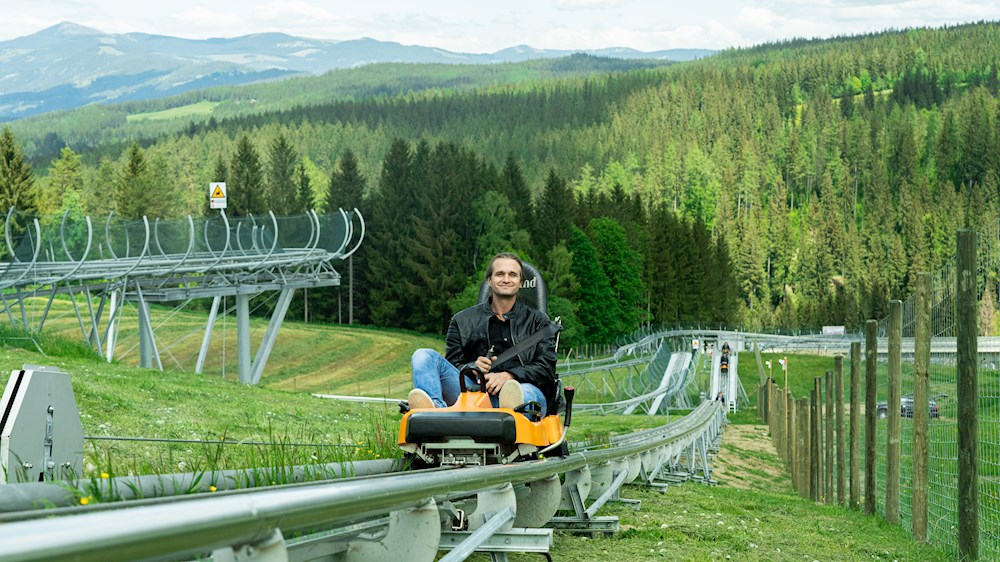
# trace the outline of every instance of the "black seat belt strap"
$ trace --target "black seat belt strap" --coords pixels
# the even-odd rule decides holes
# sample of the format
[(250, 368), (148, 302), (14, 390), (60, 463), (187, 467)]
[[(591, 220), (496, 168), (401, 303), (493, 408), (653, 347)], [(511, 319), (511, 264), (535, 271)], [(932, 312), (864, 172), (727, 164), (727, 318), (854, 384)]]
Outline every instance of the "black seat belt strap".
[(545, 337), (552, 337), (562, 329), (561, 324), (550, 322), (548, 325), (543, 327), (531, 335), (518, 342), (499, 355), (491, 363), (499, 365), (512, 358), (529, 348), (534, 346)]

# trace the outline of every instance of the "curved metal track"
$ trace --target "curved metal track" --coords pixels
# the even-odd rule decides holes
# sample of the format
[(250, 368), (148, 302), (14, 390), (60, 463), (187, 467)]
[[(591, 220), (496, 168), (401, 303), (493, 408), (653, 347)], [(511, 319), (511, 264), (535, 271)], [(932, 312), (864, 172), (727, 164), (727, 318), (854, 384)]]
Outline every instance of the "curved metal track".
[[(344, 249), (353, 242), (355, 251), (362, 240), (352, 240), (353, 225), (351, 216), (344, 210), (321, 218), (313, 212), (298, 216), (278, 217), (269, 212), (267, 222), (261, 223), (253, 217), (229, 218), (221, 210), (218, 216), (198, 219), (156, 220), (152, 229), (146, 217), (136, 221), (120, 221), (110, 214), (104, 222), (103, 238), (94, 236), (91, 217), (71, 217), (67, 210), (55, 229), (44, 226), (55, 221), (19, 216), (12, 207), (6, 215), (4, 233), (7, 251), (0, 259), (0, 289), (53, 286), (71, 278), (78, 282), (98, 281), (109, 282), (127, 277), (134, 279), (157, 278), (160, 286), (174, 282), (180, 286), (196, 275), (201, 284), (230, 284), (238, 277), (255, 282), (272, 282), (283, 272), (288, 281), (288, 267), (317, 266), (345, 256)], [(363, 217), (356, 210), (351, 213), (361, 221), (360, 232), (364, 233)], [(50, 245), (58, 245), (62, 252), (49, 252)], [(32, 228), (15, 228), (18, 222), (30, 224)], [(324, 220), (330, 229), (320, 229)]]
[[(57, 293), (86, 298), (86, 320), (75, 298), (70, 299), (83, 336), (103, 357), (114, 358), (123, 301), (134, 301), (139, 317), (140, 366), (163, 368), (150, 316), (148, 302), (184, 302), (199, 298), (214, 298), (212, 310), (217, 311), (220, 297), (234, 296), (237, 304), (238, 362), (240, 382), (257, 384), (295, 290), (339, 285), (341, 276), (332, 263), (349, 257), (361, 245), (365, 230), (364, 219), (357, 209), (320, 216), (313, 212), (280, 218), (269, 212), (263, 221), (253, 216), (230, 218), (222, 210), (212, 217), (169, 220), (119, 220), (111, 213), (104, 221), (103, 232), (95, 236), (91, 218), (66, 212), (60, 217), (35, 217), (19, 214), (12, 207), (4, 217), (5, 252), (0, 252), (0, 305), (11, 323), (29, 332), (41, 331)], [(249, 298), (264, 291), (281, 291), (263, 342), (255, 355), (250, 349)], [(50, 297), (40, 318), (30, 320), (24, 299), (39, 296)], [(216, 315), (211, 313), (195, 369), (198, 373), (204, 364)], [(102, 318), (106, 302), (112, 303), (108, 318)]]

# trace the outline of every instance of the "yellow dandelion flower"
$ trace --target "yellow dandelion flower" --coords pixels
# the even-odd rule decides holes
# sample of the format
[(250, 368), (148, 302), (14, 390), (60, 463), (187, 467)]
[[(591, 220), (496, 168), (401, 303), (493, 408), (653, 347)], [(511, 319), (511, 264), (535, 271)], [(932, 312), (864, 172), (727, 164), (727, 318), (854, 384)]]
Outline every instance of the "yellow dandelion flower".
[(99, 476), (103, 479), (107, 479), (109, 478), (109, 474), (106, 472), (102, 472)]
[(216, 492), (217, 490), (216, 486), (213, 485), (209, 487), (209, 491), (212, 492)]
[(83, 505), (87, 505), (90, 503), (91, 499), (89, 496), (87, 497), (80, 498), (80, 504)]

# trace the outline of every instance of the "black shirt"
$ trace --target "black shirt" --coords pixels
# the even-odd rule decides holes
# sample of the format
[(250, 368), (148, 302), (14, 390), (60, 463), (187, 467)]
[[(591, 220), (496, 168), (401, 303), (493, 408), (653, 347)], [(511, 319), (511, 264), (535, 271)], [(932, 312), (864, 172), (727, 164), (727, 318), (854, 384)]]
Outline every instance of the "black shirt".
[[(506, 319), (500, 320), (495, 313), (489, 318), (488, 325), (488, 342), (493, 348), (492, 356), (498, 356), (509, 348), (513, 347), (514, 343), (511, 334), (510, 322)], [(516, 356), (500, 365), (492, 365), (489, 372), (498, 372), (509, 371), (509, 367), (515, 366), (518, 364)]]

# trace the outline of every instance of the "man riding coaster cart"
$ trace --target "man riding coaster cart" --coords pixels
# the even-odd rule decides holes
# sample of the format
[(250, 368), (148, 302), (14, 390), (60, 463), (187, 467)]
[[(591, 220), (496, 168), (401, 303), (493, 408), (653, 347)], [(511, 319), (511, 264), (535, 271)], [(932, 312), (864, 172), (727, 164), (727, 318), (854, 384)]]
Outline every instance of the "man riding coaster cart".
[[(445, 356), (431, 349), (418, 349), (412, 356), (414, 388), (409, 394), (398, 438), (399, 447), (418, 465), (424, 466), (507, 463), (546, 454), (568, 454), (565, 437), (570, 418), (573, 388), (565, 388), (565, 401), (559, 390), (561, 385), (555, 370), (559, 324), (551, 322), (546, 314), (547, 298), (544, 282), (535, 267), (522, 261), (513, 253), (500, 253), (490, 261), (477, 304), (454, 315), (448, 328)], [(559, 414), (565, 410), (565, 424), (560, 423)]]

